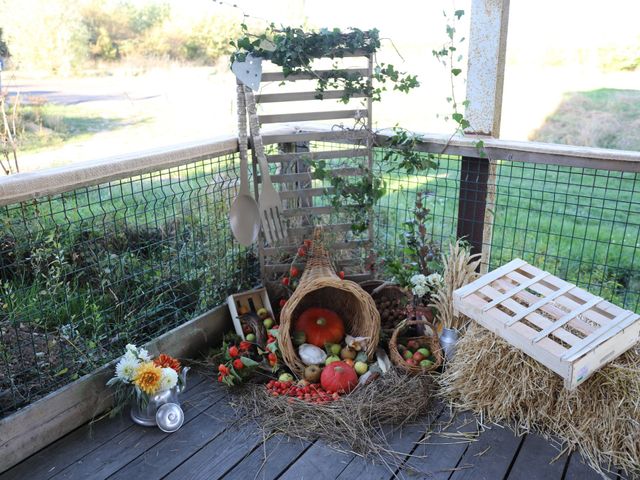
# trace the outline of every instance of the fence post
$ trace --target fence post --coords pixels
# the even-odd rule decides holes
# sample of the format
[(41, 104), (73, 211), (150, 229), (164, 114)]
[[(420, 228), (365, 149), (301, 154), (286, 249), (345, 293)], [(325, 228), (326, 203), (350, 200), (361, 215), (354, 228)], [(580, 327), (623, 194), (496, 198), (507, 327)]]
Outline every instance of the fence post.
[[(470, 128), (464, 133), (499, 137), (502, 103), (509, 9), (510, 0), (472, 0), (466, 99), (469, 103), (464, 116), (470, 123)], [(483, 274), (489, 267), (495, 205), (497, 164), (495, 159), (462, 159), (461, 178), (462, 183), (477, 176), (478, 184), (461, 184), (458, 234), (463, 231), (468, 233), (468, 238), (476, 252), (484, 254), (480, 269)]]
[(457, 233), (458, 238), (464, 237), (471, 245), (472, 253), (481, 253), (483, 249), (483, 238), (485, 215), (487, 207), (487, 197), (490, 163), (487, 158), (467, 157), (462, 157), (461, 165), (458, 216)]

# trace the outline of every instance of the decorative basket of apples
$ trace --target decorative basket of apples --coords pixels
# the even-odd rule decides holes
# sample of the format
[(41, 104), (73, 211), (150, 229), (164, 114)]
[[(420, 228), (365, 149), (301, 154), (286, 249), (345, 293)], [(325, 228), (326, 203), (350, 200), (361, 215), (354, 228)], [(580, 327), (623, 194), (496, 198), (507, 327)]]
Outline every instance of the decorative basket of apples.
[[(389, 343), (389, 355), (392, 363), (397, 367), (411, 374), (420, 374), (435, 370), (442, 364), (443, 358), (442, 352), (436, 330), (427, 320), (405, 320), (399, 324), (395, 330)], [(426, 326), (425, 331), (431, 331), (432, 335), (424, 335), (411, 337), (401, 336), (404, 331), (413, 326)]]

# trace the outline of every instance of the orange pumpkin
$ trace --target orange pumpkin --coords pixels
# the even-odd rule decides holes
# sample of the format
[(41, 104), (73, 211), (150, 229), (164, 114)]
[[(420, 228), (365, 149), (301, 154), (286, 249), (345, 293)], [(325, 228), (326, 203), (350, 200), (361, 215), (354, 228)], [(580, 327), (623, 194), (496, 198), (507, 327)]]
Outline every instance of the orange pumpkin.
[(337, 392), (340, 393), (349, 393), (358, 383), (358, 376), (354, 369), (344, 362), (333, 362), (323, 368), (320, 381), (322, 388), (331, 393)]
[(313, 307), (304, 311), (297, 319), (294, 326), (294, 331), (299, 332), (304, 332), (306, 336), (306, 342), (324, 349), (325, 343), (341, 343), (345, 334), (344, 323), (338, 314), (331, 310), (323, 308)]

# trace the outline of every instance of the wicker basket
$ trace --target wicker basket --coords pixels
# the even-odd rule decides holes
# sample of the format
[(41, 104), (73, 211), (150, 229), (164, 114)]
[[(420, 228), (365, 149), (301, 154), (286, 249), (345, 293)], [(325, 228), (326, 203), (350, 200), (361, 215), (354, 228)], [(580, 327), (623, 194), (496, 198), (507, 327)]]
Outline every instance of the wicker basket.
[[(391, 334), (398, 324), (407, 317), (407, 308), (411, 305), (413, 297), (410, 291), (404, 289), (398, 285), (378, 280), (368, 280), (360, 283), (360, 286), (373, 298), (381, 318), (381, 329)], [(388, 306), (386, 302), (392, 303)]]
[[(389, 344), (390, 361), (397, 367), (411, 374), (415, 375), (424, 373), (435, 370), (443, 363), (443, 356), (438, 337), (435, 328), (426, 320), (406, 320), (399, 325), (394, 331)], [(398, 350), (398, 342), (401, 332), (406, 328), (411, 326), (426, 326), (430, 328), (432, 335), (425, 335), (414, 337), (402, 337), (408, 340), (416, 340), (422, 346), (429, 348), (435, 360), (433, 364), (429, 367), (414, 366), (407, 363)]]
[(380, 329), (380, 317), (373, 300), (357, 283), (339, 278), (331, 264), (329, 254), (323, 245), (321, 229), (316, 229), (311, 253), (298, 286), (283, 308), (280, 314), (279, 345), (285, 364), (296, 374), (302, 375), (305, 367), (298, 355), (291, 338), (293, 325), (300, 314), (310, 307), (324, 307), (333, 310), (344, 320), (346, 333), (355, 336), (369, 337), (365, 351), (370, 360), (379, 344)]

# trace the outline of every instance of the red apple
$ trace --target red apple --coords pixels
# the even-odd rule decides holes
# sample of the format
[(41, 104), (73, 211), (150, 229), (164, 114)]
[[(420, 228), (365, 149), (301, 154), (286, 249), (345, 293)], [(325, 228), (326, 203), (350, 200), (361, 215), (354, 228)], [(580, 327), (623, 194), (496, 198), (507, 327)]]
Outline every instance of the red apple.
[(420, 348), (420, 347), (419, 343), (415, 340), (409, 340), (407, 343), (407, 345), (408, 349), (412, 350), (416, 350)]
[(406, 363), (413, 366), (417, 366), (418, 364), (418, 362), (412, 358), (411, 358), (407, 360), (406, 359)]
[(424, 355), (420, 352), (415, 352), (412, 357), (414, 361), (415, 360), (418, 363), (425, 359)]

